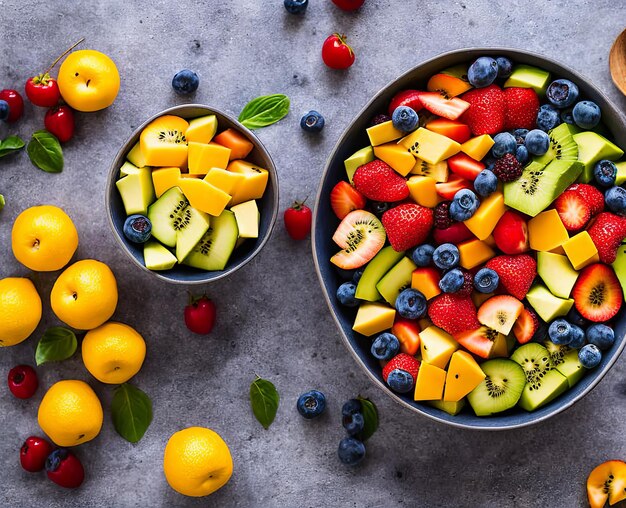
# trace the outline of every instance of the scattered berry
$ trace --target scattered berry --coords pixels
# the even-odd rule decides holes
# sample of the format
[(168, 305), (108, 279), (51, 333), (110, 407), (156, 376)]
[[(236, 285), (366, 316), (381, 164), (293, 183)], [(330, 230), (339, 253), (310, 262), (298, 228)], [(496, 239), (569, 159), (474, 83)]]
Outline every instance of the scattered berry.
[(598, 105), (591, 101), (580, 101), (573, 108), (572, 114), (575, 124), (584, 129), (592, 129), (597, 126), (601, 118), (601, 110)]
[(75, 126), (75, 122), (73, 110), (68, 105), (57, 105), (48, 110), (44, 118), (44, 127), (59, 140), (59, 142), (64, 143), (68, 141), (73, 137)]
[(354, 466), (360, 463), (364, 459), (366, 451), (365, 446), (362, 442), (353, 437), (346, 437), (340, 441), (338, 449), (338, 456), (341, 462), (350, 466)]
[(587, 344), (580, 349), (579, 354), (579, 360), (583, 367), (587, 369), (592, 369), (599, 365), (602, 359), (602, 354), (600, 350), (593, 344)]
[(519, 254), (517, 255), (503, 255), (497, 256), (488, 261), (485, 266), (495, 271), (499, 277), (499, 284), (506, 292), (519, 300), (523, 300), (537, 275), (537, 264), (534, 258), (527, 254)]
[(419, 118), (416, 112), (411, 108), (407, 106), (400, 106), (395, 109), (392, 115), (392, 122), (394, 127), (404, 132), (410, 132), (416, 129), (419, 123)]
[(20, 462), (23, 469), (29, 472), (38, 472), (44, 469), (47, 457), (53, 452), (53, 446), (45, 439), (40, 437), (32, 436), (26, 439), (20, 450)]
[(409, 195), (409, 190), (405, 179), (396, 172), (386, 163), (380, 160), (375, 160), (359, 167), (355, 172), (353, 178), (353, 182), (356, 189), (360, 192), (368, 199), (385, 202), (393, 202), (405, 200)]
[(587, 231), (598, 251), (600, 261), (607, 264), (611, 264), (615, 261), (617, 250), (622, 242), (626, 237), (626, 218), (614, 214), (609, 212), (603, 212), (598, 215), (593, 223), (587, 230)]
[(10, 108), (8, 102), (4, 100), (0, 99), (0, 121), (7, 121), (10, 115)]
[(439, 282), (439, 286), (442, 291), (446, 293), (456, 293), (463, 287), (465, 280), (464, 273), (460, 269), (456, 268), (445, 273)]
[(613, 328), (610, 327), (604, 324), (594, 324), (587, 329), (586, 334), (587, 341), (591, 344), (593, 344), (603, 351), (610, 349), (613, 345), (615, 341), (615, 334)]
[(374, 357), (380, 360), (389, 360), (399, 352), (400, 348), (400, 344), (398, 338), (391, 333), (382, 333), (376, 337), (371, 346), (371, 352)]
[(483, 197), (487, 197), (497, 190), (497, 186), (498, 180), (494, 173), (487, 169), (483, 169), (478, 175), (474, 181), (474, 188), (477, 194)]
[(71, 452), (63, 447), (52, 452), (46, 459), (45, 466), (48, 478), (58, 485), (67, 488), (77, 488), (83, 483), (84, 477), (84, 469), (79, 459)]
[(480, 57), (472, 63), (469, 68), (467, 74), (468, 80), (475, 88), (483, 88), (491, 85), (496, 78), (499, 70), (496, 60), (490, 57)]
[(538, 129), (533, 129), (527, 133), (525, 140), (525, 146), (529, 153), (536, 155), (541, 155), (545, 154), (548, 150), (550, 145), (550, 139), (547, 133), (542, 130)]
[(565, 108), (574, 104), (578, 98), (579, 92), (577, 85), (569, 80), (565, 79), (558, 79), (549, 84), (546, 92), (546, 96), (550, 102), (558, 108)]
[(303, 240), (308, 237), (311, 230), (312, 217), (312, 213), (309, 207), (303, 202), (295, 201), (292, 206), (286, 209), (283, 217), (286, 230), (289, 236), (294, 240)]
[(38, 377), (36, 371), (31, 367), (27, 365), (18, 365), (10, 370), (8, 376), (8, 385), (11, 392), (16, 398), (23, 399), (29, 399), (34, 395), (38, 387)]
[(124, 221), (123, 232), (127, 239), (132, 242), (141, 244), (146, 242), (151, 236), (152, 225), (150, 220), (146, 217), (142, 215), (131, 215)]
[(408, 319), (417, 319), (422, 317), (425, 315), (427, 308), (427, 304), (426, 299), (420, 291), (412, 288), (407, 288), (400, 292), (396, 300), (395, 305), (396, 309), (401, 316)]
[(605, 196), (605, 200), (607, 208), (614, 213), (621, 215), (626, 215), (626, 191), (623, 187), (613, 186), (606, 191)]
[(488, 268), (481, 268), (474, 277), (474, 286), (477, 291), (485, 294), (494, 292), (497, 288), (499, 283), (499, 277), (496, 271)]
[(511, 133), (507, 132), (498, 133), (493, 139), (494, 143), (492, 149), (492, 153), (494, 157), (498, 158), (502, 157), (505, 153), (510, 153), (514, 154), (517, 147), (516, 139)]
[(350, 436), (354, 436), (358, 434), (363, 430), (365, 422), (363, 415), (359, 412), (355, 412), (342, 418), (342, 424), (344, 428)]
[(600, 186), (605, 187), (609, 187), (615, 184), (615, 181), (617, 173), (617, 168), (615, 164), (611, 161), (607, 160), (600, 160), (595, 164), (594, 169), (594, 177), (596, 181)]
[(181, 95), (185, 95), (190, 94), (194, 92), (198, 89), (199, 83), (199, 79), (198, 75), (194, 72), (188, 69), (184, 69), (176, 73), (172, 80), (172, 86), (175, 92)]
[(460, 255), (458, 248), (453, 243), (445, 243), (438, 246), (433, 253), (433, 261), (438, 268), (445, 270), (450, 269), (459, 265)]
[(333, 69), (343, 70), (348, 68), (355, 62), (355, 55), (351, 47), (346, 42), (346, 36), (336, 33), (329, 36), (324, 42), (322, 48), (322, 59), (327, 66)]
[(317, 390), (312, 390), (301, 394), (297, 401), (296, 407), (301, 416), (307, 419), (312, 419), (318, 417), (324, 412), (326, 405), (326, 399), (324, 394)]
[(505, 106), (505, 115), (504, 130), (517, 129), (533, 129), (536, 125), (537, 116), (540, 106), (540, 101), (535, 91), (531, 88), (508, 87), (503, 90), (503, 94)]
[(503, 79), (508, 78), (511, 74), (513, 65), (510, 59), (506, 57), (501, 56), (496, 58), (496, 62), (498, 67), (497, 77)]
[(423, 244), (416, 247), (412, 254), (412, 259), (415, 264), (422, 267), (428, 266), (432, 264), (434, 250), (435, 250), (434, 246), (427, 244)]
[(187, 328), (194, 333), (199, 334), (209, 334), (212, 330), (215, 324), (216, 316), (216, 305), (205, 295), (196, 299), (190, 295), (190, 301), (184, 310), (184, 318)]
[(338, 288), (336, 294), (337, 298), (341, 304), (347, 307), (355, 307), (359, 305), (359, 301), (355, 298), (356, 289), (356, 285), (353, 281), (342, 283)]
[(355, 10), (359, 8), (363, 5), (365, 0), (332, 0), (335, 5), (341, 9), (345, 11), (351, 11)]
[(303, 130), (314, 133), (319, 132), (323, 129), (325, 124), (325, 120), (323, 116), (318, 112), (314, 110), (311, 110), (302, 117), (300, 121), (300, 125)]
[(6, 120), (8, 123), (12, 123), (16, 121), (21, 117), (23, 113), (24, 103), (22, 97), (16, 90), (8, 89), (4, 89), (0, 91), (0, 100), (3, 100), (7, 102), (10, 110), (9, 114)]
[(467, 220), (472, 217), (478, 208), (480, 203), (474, 192), (468, 189), (461, 189), (456, 193), (450, 206), (450, 215), (452, 219), (461, 222)]
[(539, 109), (537, 114), (536, 123), (537, 127), (543, 131), (547, 132), (557, 126), (560, 122), (560, 114), (558, 110), (553, 106), (548, 104), (543, 104)]
[(357, 399), (350, 399), (346, 401), (342, 407), (342, 417), (356, 413), (360, 413), (362, 410), (362, 403)]
[(520, 177), (523, 171), (523, 167), (515, 157), (514, 155), (507, 153), (503, 157), (496, 161), (492, 170), (499, 180), (506, 183), (516, 180)]
[(591, 217), (591, 214), (589, 206), (580, 194), (573, 191), (566, 191), (555, 200), (554, 205), (560, 217), (563, 224), (568, 231), (576, 231), (582, 229), (587, 223)]
[(450, 217), (449, 212), (451, 201), (444, 201), (437, 204), (434, 209), (434, 228), (439, 229), (446, 229), (451, 226), (455, 221)]
[(481, 326), (477, 318), (476, 308), (471, 298), (443, 293), (433, 298), (429, 306), (428, 315), (433, 323), (448, 333), (452, 335), (468, 330), (474, 330)]
[(26, 95), (33, 105), (49, 108), (56, 105), (61, 97), (58, 85), (55, 79), (50, 77), (48, 73), (45, 73), (28, 79), (25, 86), (25, 91)]
[(291, 14), (304, 14), (307, 8), (308, 4), (308, 0), (284, 0), (284, 6), (287, 11)]
[(553, 321), (550, 325), (548, 330), (548, 334), (550, 339), (554, 344), (561, 345), (566, 345), (570, 343), (573, 337), (573, 332), (572, 327), (569, 322), (564, 319), (560, 318)]
[(432, 209), (415, 204), (405, 204), (399, 205), (385, 212), (382, 216), (381, 221), (386, 231), (387, 237), (393, 249), (399, 252), (408, 250), (422, 243), (426, 238), (430, 232), (433, 224), (433, 213)]

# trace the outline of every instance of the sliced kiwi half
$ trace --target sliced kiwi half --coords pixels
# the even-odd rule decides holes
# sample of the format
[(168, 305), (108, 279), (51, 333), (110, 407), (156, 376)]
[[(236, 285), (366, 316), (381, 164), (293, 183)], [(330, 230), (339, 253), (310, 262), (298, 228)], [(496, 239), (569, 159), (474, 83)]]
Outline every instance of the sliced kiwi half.
[(526, 382), (526, 376), (521, 366), (512, 360), (499, 358), (486, 361), (480, 365), (486, 376), (484, 380), (467, 396), (469, 403), (477, 416), (486, 416), (505, 411), (515, 406), (520, 398)]
[(566, 345), (557, 345), (546, 339), (544, 344), (550, 356), (554, 368), (566, 378), (570, 388), (574, 386), (582, 377), (585, 371), (579, 360), (578, 354), (578, 350), (571, 348)]
[(578, 146), (572, 136), (577, 132), (575, 127), (567, 123), (563, 123), (548, 132), (550, 142), (548, 150), (545, 154), (534, 159), (538, 163), (546, 165), (553, 160), (574, 161), (578, 160)]
[(228, 210), (224, 210), (219, 216), (211, 218), (210, 227), (184, 260), (183, 264), (206, 270), (224, 270), (237, 243), (238, 235), (238, 228), (236, 219), (234, 213)]
[(363, 210), (356, 210), (351, 212), (342, 220), (333, 236), (333, 240), (342, 250), (333, 256), (330, 261), (340, 268), (348, 270), (359, 268), (371, 260), (382, 248), (386, 240), (385, 230), (379, 219), (371, 213)]

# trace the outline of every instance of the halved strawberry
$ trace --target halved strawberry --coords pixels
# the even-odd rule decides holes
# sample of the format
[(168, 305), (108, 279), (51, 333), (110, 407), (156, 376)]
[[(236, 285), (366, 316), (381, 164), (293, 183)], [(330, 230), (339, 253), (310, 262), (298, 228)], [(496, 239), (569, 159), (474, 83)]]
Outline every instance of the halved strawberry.
[(576, 183), (569, 186), (565, 191), (566, 192), (570, 191), (578, 193), (588, 205), (592, 216), (594, 216), (600, 213), (604, 210), (604, 194), (594, 186), (589, 184), (580, 183)]
[(459, 95), (467, 91), (472, 88), (472, 85), (467, 81), (457, 77), (440, 73), (438, 74), (434, 74), (429, 80), (427, 84), (427, 90), (430, 92), (438, 92), (444, 94), (446, 97), (451, 98)]
[(433, 229), (433, 237), (436, 244), (449, 243), (457, 244), (474, 237), (473, 233), (469, 230), (463, 222), (458, 222), (445, 229)]
[(433, 210), (416, 204), (402, 204), (388, 210), (382, 215), (381, 220), (392, 248), (398, 252), (405, 251), (418, 245), (426, 239), (433, 225)]
[(469, 126), (460, 122), (443, 118), (436, 118), (430, 121), (426, 125), (426, 129), (443, 135), (461, 144), (470, 139), (471, 133)]
[(455, 155), (447, 159), (448, 168), (454, 173), (462, 178), (470, 181), (474, 181), (480, 172), (485, 169), (486, 166), (482, 162), (474, 160), (473, 158), (462, 152), (460, 152)]
[(478, 321), (482, 324), (491, 328), (507, 336), (524, 308), (523, 304), (519, 300), (512, 296), (508, 295), (498, 295), (489, 299), (482, 304), (478, 310), (477, 315)]
[(420, 328), (417, 320), (413, 320), (402, 317), (398, 315), (395, 320), (390, 332), (396, 336), (400, 344), (400, 352), (413, 356), (419, 351), (420, 345), (420, 335), (419, 337)]
[(391, 115), (396, 108), (400, 106), (406, 106), (411, 108), (418, 113), (423, 107), (419, 96), (425, 92), (410, 89), (408, 90), (403, 90), (397, 93), (391, 100), (389, 107), (389, 115)]
[(477, 136), (484, 134), (495, 134), (503, 130), (505, 118), (505, 104), (503, 92), (498, 86), (493, 84), (487, 87), (471, 90), (462, 95), (462, 99), (470, 104), (470, 106), (462, 117), (461, 121), (468, 124), (473, 134)]
[(539, 327), (539, 320), (536, 313), (532, 310), (526, 307), (525, 307), (517, 319), (513, 327), (513, 333), (520, 344), (524, 344), (530, 341)]
[(334, 213), (339, 219), (343, 219), (349, 213), (354, 210), (364, 209), (367, 201), (364, 195), (357, 190), (346, 181), (340, 181), (335, 185), (330, 194), (330, 203)]
[(436, 183), (436, 191), (438, 195), (447, 200), (452, 200), (457, 192), (463, 188), (473, 190), (473, 184), (469, 181), (455, 174), (451, 174), (449, 177), (447, 182), (442, 182)]
[(585, 267), (581, 272), (572, 290), (572, 296), (576, 308), (583, 317), (594, 322), (604, 322), (613, 318), (620, 310), (623, 300), (623, 294), (619, 281), (611, 267), (601, 263), (597, 263)]
[(591, 212), (589, 207), (585, 200), (579, 193), (571, 191), (565, 191), (555, 200), (554, 205), (560, 217), (563, 224), (568, 231), (576, 231), (582, 229), (587, 223), (591, 217)]
[(420, 94), (420, 100), (424, 108), (432, 113), (447, 119), (454, 120), (458, 118), (470, 107), (469, 103), (457, 97), (447, 99), (445, 96), (438, 92), (424, 92)]
[(476, 309), (472, 300), (468, 297), (458, 297), (452, 294), (443, 293), (434, 298), (430, 304), (428, 310), (428, 316), (434, 324), (448, 333), (454, 335), (469, 330), (475, 330), (481, 326), (477, 318)]
[(409, 189), (407, 185), (406, 180), (395, 171), (387, 164), (381, 160), (375, 159), (375, 160), (358, 167), (353, 177), (353, 181), (355, 188), (367, 198), (377, 201), (388, 202), (402, 201), (409, 196)]
[(499, 339), (502, 334), (493, 329), (486, 326), (482, 326), (474, 330), (465, 331), (454, 335), (454, 339), (465, 348), (472, 353), (482, 358), (486, 359), (491, 357), (496, 339)]
[(527, 223), (525, 218), (517, 212), (507, 210), (499, 220), (492, 233), (496, 246), (506, 254), (518, 254), (530, 250)]

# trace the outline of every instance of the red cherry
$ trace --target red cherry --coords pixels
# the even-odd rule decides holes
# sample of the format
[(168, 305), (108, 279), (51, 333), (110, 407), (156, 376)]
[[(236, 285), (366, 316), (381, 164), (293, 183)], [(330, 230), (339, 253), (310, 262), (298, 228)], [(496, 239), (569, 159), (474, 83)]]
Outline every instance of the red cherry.
[(8, 378), (8, 385), (10, 390), (14, 396), (20, 399), (29, 399), (34, 395), (38, 387), (38, 379), (36, 371), (31, 367), (27, 365), (18, 365), (9, 371)]
[(20, 450), (20, 462), (23, 469), (30, 472), (38, 472), (44, 469), (47, 457), (53, 452), (53, 445), (43, 438), (32, 436), (26, 439)]
[(25, 91), (28, 98), (34, 105), (44, 107), (51, 107), (57, 104), (61, 96), (57, 81), (46, 73), (28, 79), (25, 86)]
[(198, 334), (209, 334), (212, 330), (215, 324), (216, 316), (216, 308), (214, 303), (205, 295), (198, 299), (195, 299), (190, 295), (190, 303), (184, 308), (184, 318), (187, 328), (191, 331)]
[(65, 488), (77, 488), (84, 482), (84, 469), (79, 459), (71, 452), (63, 447), (52, 452), (47, 458), (45, 462), (45, 467), (48, 478), (57, 484)]
[(10, 112), (6, 122), (11, 123), (16, 121), (23, 115), (24, 102), (22, 96), (15, 90), (9, 89), (5, 89), (0, 91), (0, 100), (5, 100), (9, 105)]
[(352, 11), (357, 9), (361, 7), (366, 0), (331, 0), (336, 6), (345, 11)]
[(44, 120), (45, 129), (56, 136), (61, 143), (67, 142), (73, 137), (75, 125), (73, 109), (66, 105), (61, 105), (57, 106), (54, 106), (47, 111)]
[(293, 205), (284, 211), (284, 221), (287, 232), (293, 240), (303, 240), (308, 236), (311, 230), (312, 214), (311, 209), (302, 202), (295, 201)]
[(334, 69), (347, 69), (355, 62), (355, 55), (351, 47), (345, 43), (346, 37), (336, 33), (327, 38), (324, 42), (322, 48), (322, 59), (327, 66)]

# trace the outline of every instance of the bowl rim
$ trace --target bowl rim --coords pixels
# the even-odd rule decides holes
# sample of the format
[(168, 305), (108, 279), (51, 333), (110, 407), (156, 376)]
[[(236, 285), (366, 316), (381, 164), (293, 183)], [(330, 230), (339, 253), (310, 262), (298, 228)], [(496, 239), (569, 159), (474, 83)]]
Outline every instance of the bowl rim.
[[(339, 138), (329, 155), (318, 187), (313, 214), (311, 249), (316, 272), (325, 300), (345, 346), (361, 368), (375, 385), (399, 405), (436, 422), (463, 429), (479, 431), (502, 431), (522, 428), (542, 422), (568, 409), (585, 396), (599, 383), (618, 359), (626, 346), (624, 337), (613, 356), (602, 369), (594, 380), (579, 394), (565, 403), (555, 407), (553, 411), (542, 416), (518, 423), (503, 425), (476, 425), (451, 421), (426, 412), (410, 404), (389, 389), (382, 381), (380, 377), (374, 374), (356, 353), (343, 329), (340, 321), (333, 309), (329, 294), (326, 290), (317, 255), (317, 242), (316, 238), (318, 211), (325, 181), (332, 168), (331, 164), (337, 152), (351, 134), (351, 128), (354, 121), (364, 115), (370, 106), (382, 96), (396, 83), (417, 70), (438, 60), (470, 52), (474, 53), (481, 52), (487, 54), (501, 53), (534, 58), (565, 70), (573, 76), (600, 97), (622, 123), (626, 125), (626, 117), (613, 104), (604, 92), (597, 88), (593, 81), (567, 65), (535, 52), (509, 47), (496, 46), (492, 47), (468, 47), (443, 52), (433, 56), (415, 65), (387, 83), (376, 93), (371, 98), (352, 119)], [(499, 417), (493, 416), (484, 420), (494, 422)]]
[[(279, 192), (278, 173), (272, 157), (264, 145), (254, 132), (243, 125), (234, 117), (212, 106), (198, 103), (191, 103), (172, 106), (152, 115), (134, 130), (118, 150), (109, 167), (105, 191), (105, 204), (109, 225), (118, 244), (135, 265), (159, 279), (172, 284), (183, 285), (196, 285), (209, 284), (229, 276), (255, 258), (268, 241), (272, 234), (277, 219), (279, 208)], [(112, 215), (111, 195), (115, 180), (115, 172), (119, 170), (118, 161), (126, 156), (129, 150), (128, 146), (131, 142), (149, 123), (162, 116), (179, 112), (184, 109), (191, 108), (204, 110), (209, 114), (214, 114), (224, 117), (234, 124), (254, 142), (256, 148), (260, 150), (262, 156), (268, 160), (269, 164), (267, 168), (273, 185), (274, 197), (272, 201), (272, 213), (267, 232), (251, 252), (246, 259), (236, 266), (223, 270), (221, 274), (209, 279), (186, 281), (171, 278), (157, 271), (150, 270), (133, 256), (116, 230)]]

